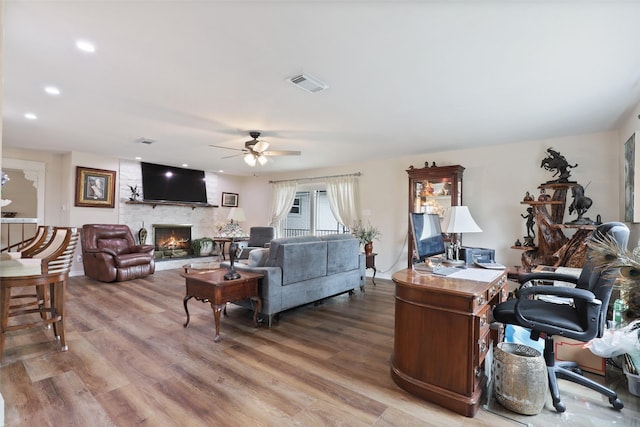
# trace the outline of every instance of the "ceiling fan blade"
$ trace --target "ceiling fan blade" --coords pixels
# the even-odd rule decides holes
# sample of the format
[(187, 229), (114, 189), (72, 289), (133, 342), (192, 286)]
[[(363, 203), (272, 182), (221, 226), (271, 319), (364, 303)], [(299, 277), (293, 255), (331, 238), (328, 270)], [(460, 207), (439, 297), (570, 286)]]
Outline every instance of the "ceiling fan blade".
[(256, 152), (262, 153), (263, 152), (267, 150), (270, 144), (267, 142), (263, 140), (258, 140), (255, 144), (252, 149)]
[(240, 153), (242, 154), (238, 154), (222, 157), (220, 158), (223, 159), (224, 159), (236, 157), (243, 156), (244, 154)]
[(244, 149), (240, 149), (227, 147), (215, 145), (209, 145), (210, 147), (226, 149), (230, 150), (239, 151), (247, 151)]
[(264, 151), (260, 154), (262, 154), (266, 156), (285, 156), (292, 155), (296, 156), (301, 155), (301, 152), (299, 151), (278, 150), (277, 150), (271, 150), (267, 151)]

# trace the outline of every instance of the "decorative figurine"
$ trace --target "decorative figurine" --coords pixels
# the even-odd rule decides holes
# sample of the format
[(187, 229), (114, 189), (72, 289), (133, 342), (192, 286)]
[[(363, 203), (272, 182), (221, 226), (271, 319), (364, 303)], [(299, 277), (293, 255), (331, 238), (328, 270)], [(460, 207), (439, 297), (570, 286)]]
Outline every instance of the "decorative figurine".
[(528, 247), (535, 247), (534, 241), (533, 237), (529, 236), (524, 236), (524, 242), (523, 246)]
[(534, 226), (535, 222), (534, 220), (535, 216), (533, 212), (533, 208), (529, 207), (528, 209), (527, 207), (527, 215), (525, 215), (521, 214), (521, 217), (527, 219), (526, 223), (527, 229), (527, 237), (531, 237), (533, 239), (535, 236)]
[(570, 176), (569, 168), (574, 168), (578, 166), (578, 164), (572, 165), (569, 164), (565, 157), (550, 147), (546, 150), (549, 156), (543, 159), (541, 163), (541, 167), (549, 171), (555, 171), (552, 177), (558, 176), (558, 179), (547, 181), (547, 184), (556, 183), (568, 183), (572, 181), (567, 180)]
[(519, 247), (523, 246), (522, 245), (521, 241), (518, 239), (517, 239), (514, 244), (514, 246)]
[(547, 194), (545, 189), (543, 188), (540, 189), (540, 194), (538, 197), (538, 201), (543, 202), (547, 202), (551, 200), (551, 195)]
[(575, 211), (578, 216), (575, 220), (568, 222), (565, 224), (586, 225), (594, 224), (594, 221), (587, 217), (582, 217), (591, 206), (592, 204), (592, 199), (588, 197), (584, 196), (584, 189), (582, 185), (577, 184), (571, 188), (573, 200), (569, 206), (568, 211), (570, 215)]
[(534, 199), (528, 191), (527, 191), (523, 199), (523, 201), (527, 202), (530, 201), (534, 201)]
[(431, 167), (437, 167), (436, 163), (434, 162), (436, 161), (433, 161)]
[(424, 167), (427, 168), (429, 167), (429, 162), (427, 161), (424, 162)]
[(136, 201), (140, 194), (137, 188), (137, 184), (136, 186), (133, 186), (129, 185), (129, 186), (131, 193), (130, 197), (129, 198), (130, 201)]

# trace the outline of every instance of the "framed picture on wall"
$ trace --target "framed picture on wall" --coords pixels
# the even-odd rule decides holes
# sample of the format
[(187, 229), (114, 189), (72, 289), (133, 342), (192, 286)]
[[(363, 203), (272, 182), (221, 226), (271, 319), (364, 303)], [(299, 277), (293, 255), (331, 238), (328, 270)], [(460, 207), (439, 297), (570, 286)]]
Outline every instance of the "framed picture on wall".
[(223, 192), (222, 195), (222, 206), (225, 207), (238, 207), (238, 194), (236, 193), (231, 193)]
[(634, 133), (626, 142), (624, 148), (624, 173), (625, 195), (625, 214), (624, 221), (633, 223), (640, 222), (640, 216), (638, 213), (637, 201), (635, 199), (635, 191), (637, 178), (635, 169), (636, 165), (636, 155), (637, 151)]
[(93, 207), (114, 208), (115, 202), (115, 182), (116, 172), (108, 170), (96, 169), (78, 166), (76, 169), (76, 183), (75, 206), (84, 207)]

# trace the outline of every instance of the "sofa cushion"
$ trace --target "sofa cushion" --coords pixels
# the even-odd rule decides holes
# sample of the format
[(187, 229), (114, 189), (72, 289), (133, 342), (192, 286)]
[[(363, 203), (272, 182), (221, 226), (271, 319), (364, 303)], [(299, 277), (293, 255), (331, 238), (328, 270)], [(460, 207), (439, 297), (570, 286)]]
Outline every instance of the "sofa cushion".
[(248, 267), (265, 267), (266, 263), (269, 256), (269, 249), (265, 249), (257, 248), (259, 249), (254, 249), (249, 252), (247, 263)]
[(97, 247), (101, 249), (109, 249), (115, 252), (118, 255), (130, 253), (129, 248), (130, 244), (128, 240), (124, 238), (110, 238), (106, 239), (97, 239)]
[(270, 267), (278, 266), (277, 259), (280, 253), (279, 246), (283, 244), (292, 243), (317, 242), (321, 240), (318, 236), (308, 235), (306, 236), (302, 236), (282, 238), (273, 239), (270, 243), (270, 251), (268, 259), (266, 265)]
[[(320, 277), (327, 275), (327, 246), (326, 242), (319, 241), (302, 243), (290, 243), (280, 244), (278, 248), (278, 255), (276, 261), (282, 270), (282, 286)], [(275, 250), (271, 247), (270, 251)]]
[(357, 270), (359, 267), (359, 261), (360, 243), (355, 237), (348, 235), (342, 235), (349, 237), (332, 240), (327, 240), (327, 274), (333, 274), (353, 270)]
[(149, 265), (154, 256), (147, 253), (129, 253), (127, 254), (122, 254), (114, 258), (114, 261), (117, 268), (126, 269), (135, 266), (145, 265)]

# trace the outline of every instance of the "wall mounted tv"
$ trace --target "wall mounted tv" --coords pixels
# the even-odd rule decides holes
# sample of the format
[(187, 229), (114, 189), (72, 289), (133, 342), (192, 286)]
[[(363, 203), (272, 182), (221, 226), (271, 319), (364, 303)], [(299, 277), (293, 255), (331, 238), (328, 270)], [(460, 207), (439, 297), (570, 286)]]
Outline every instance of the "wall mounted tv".
[(188, 169), (170, 166), (141, 162), (143, 199), (146, 201), (159, 201), (207, 204), (206, 184), (204, 171)]

